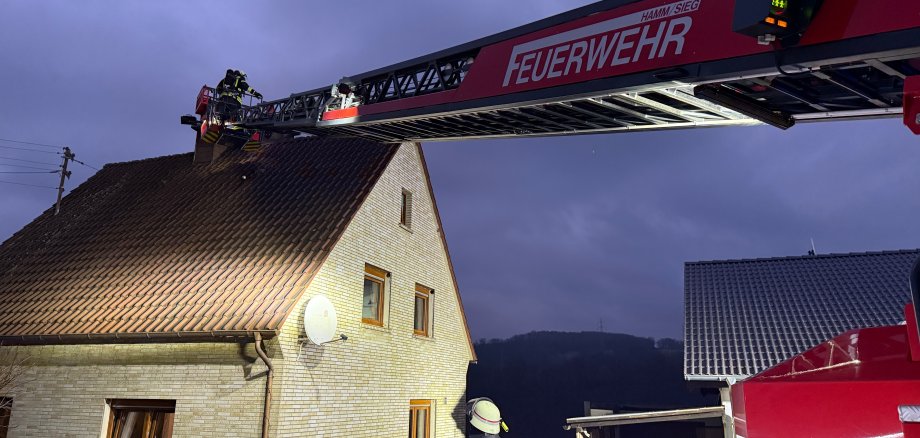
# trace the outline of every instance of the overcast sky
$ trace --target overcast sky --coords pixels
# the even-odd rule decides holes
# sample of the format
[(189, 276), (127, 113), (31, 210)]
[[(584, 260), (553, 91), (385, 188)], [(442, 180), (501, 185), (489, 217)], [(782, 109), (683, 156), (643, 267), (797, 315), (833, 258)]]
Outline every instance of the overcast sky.
[[(804, 255), (813, 237), (819, 252), (856, 252), (920, 247), (920, 140), (893, 120), (801, 125), (784, 132), (771, 127), (725, 128), (535, 139), (469, 141), (425, 144), (425, 150), (474, 338), (504, 337), (533, 330), (597, 330), (602, 323), (606, 331), (658, 337), (683, 337), (683, 261)], [(192, 151), (195, 134), (177, 122), (181, 114), (191, 113), (200, 85), (217, 83), (228, 66), (246, 70), (252, 84), (270, 100), (333, 83), (337, 79), (445, 48), (589, 3), (575, 0), (357, 1), (350, 2), (24, 1), (5, 0), (0, 7), (0, 138), (72, 146), (78, 158), (91, 165)], [(52, 189), (0, 183), (0, 238), (5, 239), (50, 206), (56, 193)], [(8, 157), (50, 163), (58, 162), (55, 154), (0, 148), (0, 164), (48, 165), (9, 161)], [(0, 181), (56, 186), (56, 174), (1, 174)], [(67, 187), (73, 188), (95, 171), (77, 164)], [(2, 165), (0, 171), (32, 171)], [(0, 146), (34, 148), (0, 141)]]

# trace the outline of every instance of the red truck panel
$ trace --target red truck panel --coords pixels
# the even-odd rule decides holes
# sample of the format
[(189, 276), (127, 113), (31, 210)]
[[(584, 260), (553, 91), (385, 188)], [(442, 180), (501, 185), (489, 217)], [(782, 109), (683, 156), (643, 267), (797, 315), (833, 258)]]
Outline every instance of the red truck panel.
[[(673, 69), (683, 65), (726, 59), (771, 51), (773, 47), (758, 45), (755, 39), (732, 32), (733, 0), (646, 0), (565, 23), (485, 47), (480, 52), (460, 87), (453, 90), (359, 107), (358, 113), (366, 115), (502, 95), (588, 81), (639, 72)], [(920, 27), (920, 0), (833, 0), (825, 3), (799, 45), (810, 45), (911, 28)], [(331, 115), (327, 120), (345, 117), (345, 113)]]
[(903, 436), (904, 430), (899, 417), (899, 405), (920, 405), (920, 362), (910, 361), (907, 325), (860, 329), (850, 331), (742, 382), (732, 388), (733, 415), (738, 433), (748, 438), (798, 436), (818, 438), (866, 438)]

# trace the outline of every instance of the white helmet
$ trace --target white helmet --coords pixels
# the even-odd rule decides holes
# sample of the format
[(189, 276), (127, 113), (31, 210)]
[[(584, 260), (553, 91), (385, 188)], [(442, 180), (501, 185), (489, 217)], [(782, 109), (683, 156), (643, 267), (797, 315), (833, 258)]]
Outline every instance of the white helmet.
[(496, 435), (500, 433), (501, 416), (498, 408), (489, 398), (480, 398), (469, 401), (473, 404), (470, 410), (470, 423), (477, 429), (487, 434)]

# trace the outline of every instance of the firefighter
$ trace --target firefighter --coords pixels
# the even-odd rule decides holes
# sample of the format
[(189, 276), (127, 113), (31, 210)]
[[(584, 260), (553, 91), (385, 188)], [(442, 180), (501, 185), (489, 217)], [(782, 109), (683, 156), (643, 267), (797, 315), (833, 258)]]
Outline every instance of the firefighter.
[(228, 69), (224, 77), (217, 85), (216, 90), (220, 101), (224, 107), (222, 113), (229, 117), (242, 106), (243, 98), (243, 94), (250, 94), (258, 99), (262, 99), (262, 95), (251, 87), (246, 81), (247, 77), (245, 73), (238, 70)]
[(243, 94), (250, 94), (258, 99), (262, 99), (262, 95), (252, 88), (246, 81), (247, 77), (245, 73), (239, 70), (228, 69), (224, 78), (217, 84), (217, 92), (221, 99), (225, 97), (231, 97), (241, 106)]

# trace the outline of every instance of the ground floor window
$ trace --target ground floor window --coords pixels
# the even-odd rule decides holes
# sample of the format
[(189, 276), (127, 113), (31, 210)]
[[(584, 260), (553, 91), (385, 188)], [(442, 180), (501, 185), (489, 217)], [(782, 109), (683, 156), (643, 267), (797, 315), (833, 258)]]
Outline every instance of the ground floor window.
[(431, 400), (410, 400), (410, 427), (409, 438), (430, 438), (431, 420)]
[(4, 398), (0, 397), (0, 438), (6, 438), (8, 432), (13, 400), (10, 398)]
[(109, 401), (110, 415), (107, 437), (112, 438), (171, 438), (174, 420), (175, 400), (158, 400), (116, 399)]

